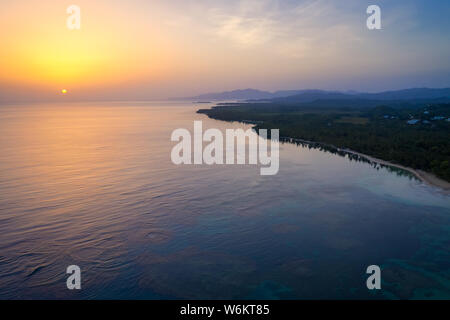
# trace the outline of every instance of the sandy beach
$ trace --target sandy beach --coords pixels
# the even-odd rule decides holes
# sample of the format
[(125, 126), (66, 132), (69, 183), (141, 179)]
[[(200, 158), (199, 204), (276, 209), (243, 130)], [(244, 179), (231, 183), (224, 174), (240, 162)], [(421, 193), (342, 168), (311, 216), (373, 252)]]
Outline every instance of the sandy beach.
[(439, 188), (443, 193), (450, 195), (450, 183), (446, 181), (435, 176), (434, 174), (420, 170), (418, 170), (408, 167), (404, 166), (380, 159), (361, 153), (348, 149), (339, 148), (333, 145), (304, 140), (302, 139), (286, 137), (282, 137), (285, 139), (289, 139), (293, 141), (297, 141), (309, 144), (319, 144), (325, 146), (331, 147), (337, 150), (350, 154), (356, 155), (365, 159), (371, 162), (386, 166), (389, 166), (401, 169), (409, 172), (419, 179), (421, 181), (431, 186)]
[(387, 161), (380, 159), (372, 157), (368, 155), (356, 152), (352, 150), (344, 149), (337, 148), (338, 150), (346, 152), (350, 154), (354, 154), (363, 157), (372, 162), (377, 163), (383, 165), (395, 167), (409, 172), (413, 174), (420, 180), (429, 185), (442, 189), (446, 194), (450, 194), (450, 183), (446, 181), (435, 176), (434, 174), (420, 170), (412, 169), (414, 168), (407, 167)]

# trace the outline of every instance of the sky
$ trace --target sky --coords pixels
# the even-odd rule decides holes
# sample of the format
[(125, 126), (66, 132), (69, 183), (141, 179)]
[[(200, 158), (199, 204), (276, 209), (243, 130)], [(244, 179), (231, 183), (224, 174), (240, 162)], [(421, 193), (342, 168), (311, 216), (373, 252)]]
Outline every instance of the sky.
[[(0, 101), (127, 100), (164, 99), (170, 97), (194, 96), (201, 93), (250, 88), (272, 91), (294, 89), (356, 90), (372, 92), (417, 87), (450, 87), (450, 1), (432, 0), (225, 0), (70, 0), (0, 0)], [(369, 30), (366, 25), (368, 6), (374, 4), (381, 8), (381, 30)], [(70, 30), (66, 24), (69, 14), (65, 11), (72, 4), (81, 8), (81, 30)], [(60, 94), (63, 88), (68, 90), (67, 95)]]

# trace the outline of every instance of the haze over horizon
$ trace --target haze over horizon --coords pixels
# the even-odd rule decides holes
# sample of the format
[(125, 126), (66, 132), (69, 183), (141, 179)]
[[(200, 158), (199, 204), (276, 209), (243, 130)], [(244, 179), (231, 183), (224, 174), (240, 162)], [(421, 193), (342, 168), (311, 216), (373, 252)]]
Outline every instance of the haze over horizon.
[[(0, 101), (149, 100), (198, 95), (206, 93), (252, 88), (268, 91), (310, 89), (374, 92), (420, 87), (444, 88), (450, 86), (450, 43), (448, 39), (450, 2), (420, 0), (376, 1), (284, 0), (183, 1), (179, 0), (149, 2), (141, 0), (119, 1), (96, 1), (78, 0), (73, 3), (81, 7), (81, 30), (69, 30), (66, 25), (68, 1), (5, 0), (0, 3), (0, 37), (3, 41), (0, 56)], [(366, 26), (366, 8), (373, 3), (379, 5), (382, 13), (382, 30), (368, 30)], [(60, 95), (62, 89), (68, 89), (68, 95)]]

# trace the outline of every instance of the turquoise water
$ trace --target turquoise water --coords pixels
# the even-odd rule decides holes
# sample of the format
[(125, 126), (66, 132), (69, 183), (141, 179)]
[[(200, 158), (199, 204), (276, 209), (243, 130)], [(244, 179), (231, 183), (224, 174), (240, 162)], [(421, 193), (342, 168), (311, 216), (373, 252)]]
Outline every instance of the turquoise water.
[[(290, 144), (281, 144), (280, 170), (277, 176), (260, 176), (258, 166), (175, 166), (170, 159), (172, 130), (179, 128), (193, 129), (193, 120), (202, 120), (204, 128), (250, 128), (243, 124), (220, 122), (195, 113), (197, 108), (189, 103), (128, 103), (20, 105), (0, 107), (0, 299), (111, 299), (323, 299), (423, 299), (450, 298), (450, 197), (414, 179), (329, 153)], [(373, 263), (382, 267), (382, 291), (367, 290), (365, 269)], [(80, 266), (82, 274), (82, 290), (70, 292), (66, 287), (66, 267), (73, 264)]]

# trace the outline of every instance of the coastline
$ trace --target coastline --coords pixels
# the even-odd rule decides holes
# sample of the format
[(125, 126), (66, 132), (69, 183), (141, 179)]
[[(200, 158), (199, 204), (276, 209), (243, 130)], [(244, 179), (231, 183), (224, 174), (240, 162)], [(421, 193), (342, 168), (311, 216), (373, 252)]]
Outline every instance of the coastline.
[(439, 188), (447, 194), (450, 194), (450, 183), (444, 180), (439, 178), (431, 173), (420, 170), (407, 167), (387, 161), (380, 159), (376, 158), (350, 150), (342, 150), (365, 158), (370, 161), (376, 163), (383, 165), (395, 167), (409, 172), (415, 176), (421, 181), (431, 186)]
[[(369, 162), (372, 163), (399, 169), (410, 173), (420, 181), (431, 187), (437, 188), (439, 192), (450, 196), (450, 183), (436, 176), (432, 173), (421, 170), (408, 167), (395, 163), (381, 159), (349, 149), (340, 148), (330, 144), (289, 137), (280, 137), (280, 142), (283, 138), (286, 142), (295, 142), (295, 141), (311, 145), (316, 145), (331, 148), (337, 151), (357, 156), (363, 158)], [(212, 119), (228, 122), (233, 122), (235, 121), (253, 125), (253, 129), (256, 130), (258, 125), (263, 121), (241, 120), (227, 120), (216, 118), (205, 112), (199, 112), (205, 110), (212, 110), (210, 109), (199, 109), (196, 113), (202, 113)]]
[(420, 170), (411, 168), (384, 160), (380, 159), (358, 152), (349, 149), (345, 149), (337, 147), (333, 145), (323, 143), (304, 140), (302, 139), (286, 137), (281, 137), (284, 139), (301, 142), (308, 144), (317, 144), (333, 148), (340, 152), (355, 155), (364, 158), (370, 162), (386, 166), (394, 167), (408, 172), (415, 176), (419, 180), (430, 186), (439, 188), (441, 192), (450, 195), (450, 183), (446, 181), (435, 176), (434, 174)]

